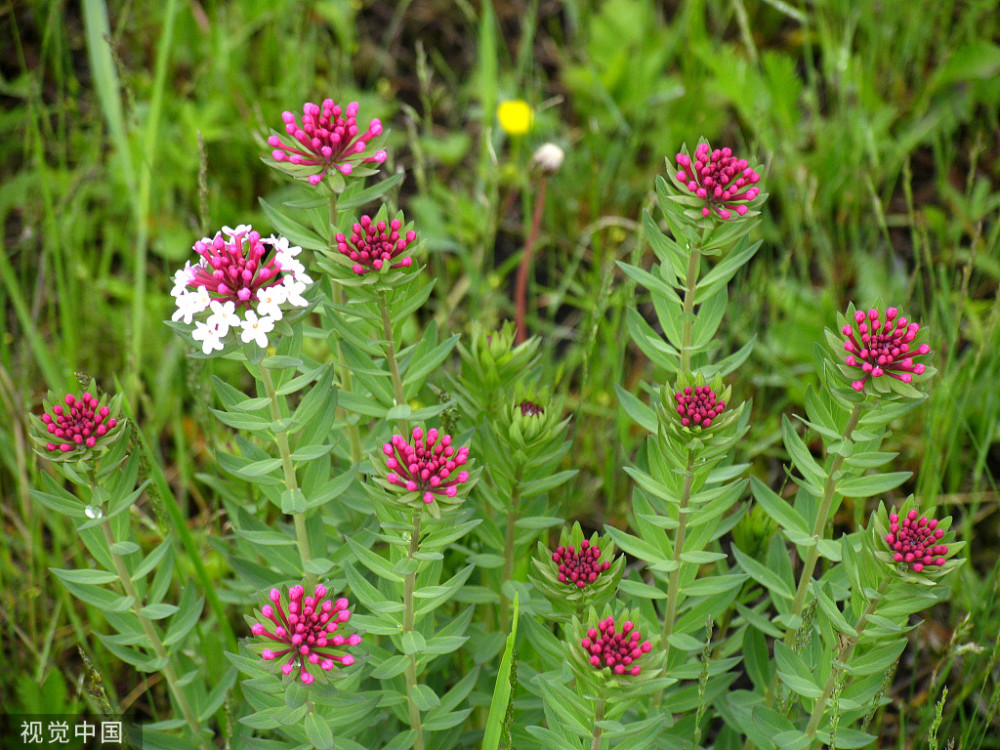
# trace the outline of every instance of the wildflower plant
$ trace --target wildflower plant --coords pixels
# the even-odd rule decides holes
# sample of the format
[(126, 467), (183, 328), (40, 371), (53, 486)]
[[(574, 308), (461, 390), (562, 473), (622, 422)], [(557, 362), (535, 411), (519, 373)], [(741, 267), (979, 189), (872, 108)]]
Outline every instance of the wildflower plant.
[[(126, 395), (100, 396), (96, 386), (46, 402), (30, 430), (38, 454), (53, 465), (31, 498), (71, 519), (95, 567), (52, 570), (72, 594), (104, 614), (92, 627), (104, 648), (142, 673), (161, 673), (174, 715), (146, 730), (153, 747), (467, 748), (507, 732), (513, 747), (695, 747), (802, 748), (863, 746), (875, 739), (858, 727), (881, 700), (884, 673), (900, 658), (911, 616), (948, 596), (948, 576), (962, 563), (949, 518), (938, 521), (913, 498), (894, 505), (889, 497), (910, 475), (891, 469), (890, 424), (921, 403), (933, 371), (933, 337), (897, 307), (851, 305), (816, 347), (817, 385), (805, 390), (805, 412), (780, 423), (788, 481), (781, 494), (737, 459), (753, 413), (740, 370), (755, 346), (752, 335), (734, 352), (721, 351), (731, 282), (761, 246), (752, 238), (765, 197), (761, 169), (729, 148), (683, 147), (656, 183), (656, 212), (643, 211), (642, 230), (655, 259), (617, 267), (648, 294), (651, 314), (630, 303), (623, 318), (631, 341), (651, 362), (652, 380), (633, 392), (617, 387), (619, 403), (646, 441), (623, 470), (633, 484), (630, 510), (588, 535), (564, 518), (577, 474), (565, 383), (543, 381), (544, 340), (526, 337), (524, 316), (495, 330), (477, 321), (463, 338), (422, 308), (435, 290), (422, 228), (385, 204), (402, 175), (380, 179), (382, 122), (358, 125), (359, 107), (326, 100), (283, 115), (284, 132), (272, 132), (264, 161), (292, 180), (293, 198), (278, 206), (260, 202), (276, 236), (240, 224), (193, 243), (197, 259), (174, 273), (172, 321), (191, 357), (235, 359), (247, 377), (212, 375), (215, 424), (205, 428), (207, 453), (217, 469), (198, 474), (223, 522), (200, 549), (145, 436), (132, 428)], [(524, 102), (504, 102), (496, 115), (516, 147), (533, 122)], [(233, 571), (215, 587), (200, 557), (207, 552)], [(854, 511), (851, 532), (833, 534), (832, 518), (843, 505)], [(143, 503), (146, 495), (176, 532), (159, 534)], [(548, 175), (563, 155), (539, 149), (535, 166)], [(881, 498), (870, 517), (867, 498)]]

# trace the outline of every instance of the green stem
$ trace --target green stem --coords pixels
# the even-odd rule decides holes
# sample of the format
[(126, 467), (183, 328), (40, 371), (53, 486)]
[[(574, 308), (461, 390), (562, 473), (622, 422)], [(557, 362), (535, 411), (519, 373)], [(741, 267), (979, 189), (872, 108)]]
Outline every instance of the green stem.
[[(841, 647), (836, 660), (841, 664), (848, 663), (866, 627), (868, 618), (874, 613), (888, 584), (890, 579), (885, 578), (878, 590), (879, 596), (871, 598), (855, 626), (856, 636), (848, 637)], [(835, 664), (824, 688), (822, 696), (818, 699), (811, 716), (805, 732), (809, 737), (813, 737), (818, 729), (828, 702), (835, 688), (838, 670)]]
[(596, 706), (593, 732), (591, 746), (591, 750), (600, 750), (603, 730), (598, 724), (604, 720), (604, 715), (606, 699), (603, 696), (598, 699)]
[[(410, 654), (405, 673), (408, 700), (409, 716), (411, 728), (416, 730), (417, 736), (413, 746), (417, 750), (423, 750), (424, 746), (423, 733), (420, 717), (420, 712), (414, 700), (414, 692), (417, 685), (417, 654)], [(404, 610), (403, 633), (413, 632), (415, 623), (414, 602), (416, 571), (404, 576), (404, 594), (403, 598)], [(422, 519), (421, 512), (417, 511), (414, 515), (413, 525), (407, 554), (410, 560), (414, 559), (419, 547), (420, 528)]]
[[(685, 472), (685, 479), (680, 500), (678, 518), (678, 524), (673, 547), (673, 559), (675, 566), (669, 573), (667, 595), (668, 599), (661, 636), (661, 647), (664, 651), (665, 661), (669, 658), (670, 644), (668, 639), (673, 633), (677, 610), (677, 601), (679, 593), (680, 558), (683, 550), (686, 534), (687, 511), (693, 483), (693, 468), (694, 456), (689, 451)], [(664, 692), (659, 690), (654, 701), (654, 706), (659, 706)]]
[[(359, 427), (357, 423), (352, 423), (348, 420), (346, 410), (338, 404), (337, 411), (337, 419), (345, 424), (349, 444), (351, 464), (356, 464), (360, 462), (362, 457), (362, 448)], [(328, 247), (331, 255), (338, 253), (336, 240), (337, 218), (337, 193), (331, 191), (328, 209)], [(350, 392), (352, 387), (352, 378), (351, 373), (345, 362), (341, 340), (338, 336), (335, 347), (339, 372), (340, 386), (342, 390)], [(333, 302), (338, 308), (343, 307), (345, 300), (343, 288), (336, 280), (332, 280), (333, 296)]]
[[(305, 576), (306, 590), (312, 590), (316, 584), (316, 576), (308, 571), (307, 564), (311, 559), (311, 555), (306, 524), (306, 514), (292, 512), (296, 534), (296, 540)], [(286, 489), (290, 493), (294, 495), (298, 490), (297, 480), (289, 446), (287, 432), (283, 430), (275, 434), (275, 440), (282, 464)], [(282, 417), (279, 403), (272, 378), (268, 369), (261, 365), (259, 369), (261, 380), (264, 386), (265, 392), (270, 402), (269, 407), (272, 420), (277, 422)]]
[[(381, 315), (386, 358), (393, 384), (394, 398), (396, 405), (406, 404), (404, 389), (397, 362), (387, 295), (385, 291), (380, 291), (378, 297)], [(406, 439), (408, 426), (406, 419), (400, 418), (398, 422), (398, 429), (401, 435)]]
[(504, 584), (512, 579), (514, 560), (515, 527), (518, 517), (518, 505), (520, 497), (520, 487), (523, 468), (519, 463), (515, 472), (514, 483), (507, 515), (504, 551), (504, 560), (500, 590), (500, 632), (507, 632), (510, 624), (511, 608), (511, 603), (504, 593)]
[[(162, 671), (170, 691), (193, 735), (203, 750), (210, 750), (212, 746), (211, 742), (201, 734), (202, 728), (199, 721), (179, 684), (178, 676), (157, 629), (151, 620), (140, 614), (140, 599), (131, 576), (120, 555), (112, 551), (110, 554), (118, 576), (126, 595), (132, 598), (136, 616), (151, 647), (159, 660), (165, 661)], [(110, 521), (106, 519), (100, 526), (109, 547), (113, 547), (115, 540), (110, 528)]]
[(685, 288), (683, 304), (681, 360), (681, 372), (690, 372), (692, 339), (693, 335), (693, 313), (701, 253), (701, 244), (690, 250)]
[[(826, 480), (823, 495), (812, 533), (816, 542), (822, 537), (834, 499), (837, 479), (845, 460), (844, 455), (836, 455)], [(794, 618), (800, 616), (804, 608), (806, 595), (819, 555), (818, 543), (810, 547), (804, 562), (799, 582), (793, 603), (791, 613)], [(862, 412), (862, 404), (855, 405), (843, 434), (844, 440), (849, 440), (857, 425)], [(785, 644), (791, 646), (794, 639), (794, 629), (789, 629), (786, 633)]]

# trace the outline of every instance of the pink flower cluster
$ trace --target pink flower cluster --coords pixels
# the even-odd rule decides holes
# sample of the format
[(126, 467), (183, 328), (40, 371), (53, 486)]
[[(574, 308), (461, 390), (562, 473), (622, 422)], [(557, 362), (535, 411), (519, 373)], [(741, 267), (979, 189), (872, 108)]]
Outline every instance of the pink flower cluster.
[(227, 239), (220, 230), (212, 240), (205, 238), (196, 242), (192, 248), (202, 257), (200, 263), (187, 269), (185, 287), (196, 289), (203, 287), (217, 300), (230, 300), (238, 307), (250, 308), (251, 302), (256, 300), (260, 289), (280, 283), (281, 264), (277, 254), (267, 257), (271, 249), (271, 241), (263, 240), (257, 231), (242, 231), (250, 228), (243, 226), (236, 229), (234, 234)]
[(305, 103), (300, 126), (293, 112), (285, 111), (282, 116), (286, 132), (293, 142), (287, 145), (280, 136), (273, 135), (268, 138), (268, 145), (273, 148), (272, 157), (279, 162), (287, 161), (294, 165), (315, 166), (320, 170), (309, 176), (308, 181), (311, 185), (318, 185), (324, 178), (330, 168), (334, 168), (346, 176), (352, 173), (354, 165), (360, 163), (382, 164), (387, 158), (386, 152), (380, 149), (373, 156), (360, 158), (369, 141), (382, 134), (382, 124), (377, 118), (371, 120), (366, 131), (360, 134), (356, 119), (359, 107), (357, 102), (350, 103), (345, 111), (331, 99), (325, 99), (320, 107), (313, 103)]
[(545, 411), (543, 407), (529, 400), (523, 400), (518, 406), (522, 415), (526, 417), (534, 417), (543, 415)]
[(637, 677), (641, 672), (641, 667), (632, 664), (651, 649), (651, 644), (648, 640), (640, 643), (642, 634), (634, 629), (634, 622), (625, 621), (621, 633), (615, 632), (614, 618), (610, 616), (599, 623), (598, 628), (589, 629), (586, 638), (582, 639), (581, 644), (590, 655), (590, 664), (599, 669), (610, 667), (616, 675), (630, 674)]
[(698, 386), (693, 388), (689, 386), (684, 388), (682, 392), (675, 393), (675, 399), (677, 403), (677, 412), (681, 417), (681, 424), (686, 427), (691, 425), (706, 428), (712, 425), (712, 421), (725, 409), (725, 402), (717, 400), (716, 394), (707, 386)]
[(888, 307), (885, 313), (885, 322), (881, 322), (879, 311), (873, 308), (866, 312), (858, 310), (853, 317), (858, 331), (849, 323), (841, 330), (846, 339), (844, 349), (849, 353), (844, 362), (850, 367), (858, 367), (864, 374), (862, 379), (852, 383), (852, 389), (861, 392), (868, 377), (879, 377), (886, 374), (905, 383), (911, 383), (913, 374), (920, 375), (925, 371), (925, 365), (913, 361), (913, 357), (927, 355), (931, 348), (924, 343), (912, 351), (910, 345), (919, 330), (919, 324), (909, 323), (905, 317), (899, 317), (896, 307)]
[(568, 583), (581, 589), (596, 581), (600, 574), (609, 569), (611, 563), (606, 561), (602, 563), (598, 561), (601, 554), (600, 548), (596, 545), (591, 545), (588, 540), (583, 540), (579, 548), (559, 546), (553, 554), (552, 559), (558, 566), (558, 580), (562, 583)]
[(463, 446), (456, 451), (451, 445), (451, 435), (444, 434), (438, 442), (439, 432), (434, 428), (429, 429), (425, 435), (421, 428), (414, 428), (412, 432), (413, 446), (400, 435), (393, 435), (391, 443), (384, 443), (383, 450), (387, 458), (386, 464), (390, 472), (387, 476), (388, 483), (404, 487), (407, 492), (423, 492), (422, 500), (427, 504), (433, 503), (435, 496), (442, 494), (451, 498), (456, 497), (458, 486), (469, 479), (468, 471), (460, 471), (453, 476), (454, 471), (467, 462), (469, 448)]
[(306, 665), (318, 665), (322, 671), (331, 671), (337, 663), (347, 667), (355, 662), (350, 654), (331, 654), (330, 649), (358, 645), (362, 638), (356, 634), (345, 637), (335, 633), (341, 625), (348, 622), (351, 616), (348, 600), (344, 598), (322, 601), (327, 594), (326, 586), (317, 585), (313, 596), (306, 596), (302, 586), (298, 585), (290, 589), (288, 594), (287, 615), (281, 604), (281, 592), (277, 589), (270, 590), (270, 599), (273, 605), (265, 605), (261, 613), (275, 625), (273, 633), (264, 624), (256, 623), (250, 628), (252, 633), (284, 644), (288, 647), (277, 651), (266, 649), (262, 652), (262, 659), (266, 661), (288, 658), (281, 670), (286, 677), (298, 666), (300, 680), (305, 684), (311, 684), (315, 679)]
[(393, 263), (417, 237), (413, 230), (401, 236), (402, 223), (398, 220), (373, 222), (370, 216), (361, 216), (360, 222), (352, 225), (352, 233), (349, 238), (340, 232), (336, 237), (338, 251), (356, 262), (352, 268), (355, 274), (362, 275), (371, 271), (381, 271), (384, 266), (388, 268), (411, 267), (413, 258), (406, 256)]
[(937, 528), (938, 520), (929, 520), (925, 517), (918, 518), (918, 513), (915, 509), (910, 511), (901, 522), (897, 513), (889, 514), (890, 532), (885, 538), (893, 554), (894, 561), (909, 564), (913, 571), (919, 573), (927, 566), (933, 565), (939, 567), (944, 565), (948, 547), (937, 543), (944, 535), (944, 529)]
[(702, 215), (707, 218), (713, 210), (723, 219), (729, 219), (733, 210), (742, 217), (748, 210), (747, 203), (759, 195), (760, 189), (754, 186), (761, 178), (750, 166), (746, 160), (733, 157), (731, 149), (725, 148), (712, 151), (707, 143), (700, 143), (696, 149), (694, 162), (685, 153), (678, 153), (676, 159), (678, 166), (677, 179), (706, 203), (702, 210)]
[(107, 419), (109, 412), (108, 407), (100, 407), (97, 399), (91, 393), (84, 393), (82, 398), (78, 398), (71, 394), (67, 394), (64, 399), (64, 405), (55, 405), (52, 409), (52, 414), (43, 414), (41, 418), (46, 427), (47, 432), (63, 442), (59, 443), (50, 442), (45, 445), (48, 451), (60, 451), (65, 453), (73, 450), (79, 446), (94, 447), (99, 439), (118, 424), (115, 418)]

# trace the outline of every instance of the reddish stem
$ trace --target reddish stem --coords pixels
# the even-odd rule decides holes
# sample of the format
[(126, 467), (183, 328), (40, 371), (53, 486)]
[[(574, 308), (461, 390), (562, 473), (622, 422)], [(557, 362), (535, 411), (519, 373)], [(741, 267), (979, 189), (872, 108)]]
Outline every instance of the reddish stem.
[(532, 262), (534, 247), (537, 238), (545, 202), (547, 180), (544, 176), (540, 182), (540, 186), (533, 213), (531, 229), (525, 245), (516, 281), (515, 292), (515, 324), (516, 330), (515, 343), (519, 344), (525, 341), (527, 337), (525, 320), (526, 314), (526, 298), (528, 277)]

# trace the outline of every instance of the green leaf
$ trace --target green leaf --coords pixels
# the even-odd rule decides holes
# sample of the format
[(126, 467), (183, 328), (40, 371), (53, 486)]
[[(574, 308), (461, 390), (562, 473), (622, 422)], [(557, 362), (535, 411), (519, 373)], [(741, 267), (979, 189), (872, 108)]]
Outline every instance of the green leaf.
[(139, 610), (140, 615), (149, 619), (156, 620), (168, 617), (178, 611), (178, 606), (161, 602), (148, 605)]
[(279, 532), (271, 530), (250, 530), (234, 529), (235, 534), (240, 537), (245, 539), (255, 545), (276, 546), (289, 546), (297, 544), (295, 540)]
[(725, 592), (741, 585), (750, 576), (741, 574), (727, 574), (696, 579), (689, 583), (682, 585), (681, 589), (687, 596), (707, 596)]
[(400, 171), (383, 180), (357, 192), (345, 192), (338, 201), (337, 207), (339, 211), (352, 211), (375, 201), (380, 198), (399, 183), (405, 177), (405, 172)]
[(648, 564), (663, 564), (671, 561), (664, 551), (658, 549), (646, 541), (610, 526), (605, 525), (605, 530), (617, 547), (631, 555), (645, 561)]
[(778, 574), (752, 557), (742, 552), (734, 543), (731, 549), (740, 567), (772, 594), (776, 594), (790, 600), (794, 598), (792, 590)]
[(399, 583), (403, 583), (404, 577), (393, 571), (389, 562), (376, 553), (360, 544), (350, 536), (346, 536), (345, 539), (358, 560), (366, 567), (381, 578), (388, 581)]
[(171, 646), (182, 641), (185, 636), (191, 631), (200, 619), (204, 605), (204, 598), (196, 598), (197, 589), (190, 583), (185, 589), (179, 605), (179, 614), (173, 617), (163, 642), (165, 646)]
[(406, 655), (401, 654), (386, 658), (381, 664), (372, 671), (372, 677), (381, 680), (390, 679), (403, 673), (410, 662), (410, 657)]
[(807, 698), (816, 699), (822, 697), (823, 691), (816, 682), (813, 673), (800, 656), (787, 647), (782, 641), (776, 641), (774, 650), (774, 654), (779, 677), (792, 691)]
[(408, 631), (401, 634), (401, 646), (404, 654), (411, 655), (423, 652), (426, 647), (426, 641), (423, 635), (417, 631)]
[(646, 599), (652, 599), (661, 600), (667, 598), (667, 593), (656, 587), (642, 582), (625, 579), (620, 581), (618, 588), (621, 592), (628, 596), (634, 596)]
[(53, 573), (58, 577), (65, 582), (84, 584), (107, 584), (118, 580), (118, 576), (114, 573), (108, 571), (95, 569), (64, 569), (48, 568)]
[(862, 654), (851, 659), (849, 663), (845, 666), (845, 670), (849, 673), (856, 676), (862, 676), (883, 673), (887, 671), (891, 666), (895, 665), (906, 646), (907, 638), (900, 638), (889, 642), (875, 645)]
[(29, 495), (32, 499), (40, 503), (49, 509), (76, 519), (82, 519), (87, 518), (84, 508), (84, 504), (78, 500), (74, 499), (67, 499), (48, 493), (37, 490), (30, 490)]
[(256, 432), (262, 431), (269, 428), (271, 423), (269, 419), (251, 414), (236, 413), (232, 413), (212, 408), (211, 410), (221, 422), (235, 429)]
[(284, 490), (280, 496), (280, 506), (283, 513), (289, 514), (304, 513), (308, 508), (305, 496), (301, 489), (297, 488), (293, 490)]
[(769, 517), (785, 529), (793, 529), (806, 536), (812, 536), (811, 531), (805, 521), (794, 509), (790, 504), (781, 498), (757, 477), (751, 476), (751, 491), (757, 503), (762, 507)]
[(314, 710), (306, 715), (304, 723), (304, 728), (306, 736), (310, 743), (318, 750), (332, 750), (334, 746), (334, 740), (332, 731), (326, 720), (321, 717)]
[(165, 540), (152, 551), (136, 568), (132, 575), (133, 579), (137, 580), (142, 578), (159, 565), (161, 561), (166, 554), (171, 549), (172, 537), (168, 536)]
[(496, 680), (486, 724), (481, 750), (498, 750), (502, 729), (510, 702), (512, 689), (510, 677), (514, 657), (513, 653), (516, 640), (519, 617), (519, 594), (515, 593), (513, 602), (512, 629), (507, 638)]
[(892, 472), (881, 474), (847, 478), (837, 484), (837, 491), (846, 497), (857, 498), (869, 497), (877, 494), (881, 494), (897, 487), (912, 476), (912, 472)]
[(654, 410), (641, 402), (638, 398), (615, 383), (614, 387), (620, 404), (630, 418), (648, 432), (656, 434), (658, 429), (658, 424)]
[(112, 553), (122, 556), (133, 554), (141, 549), (135, 542), (129, 541), (120, 541), (111, 545), (109, 548)]
[(527, 482), (521, 485), (521, 492), (522, 498), (526, 498), (546, 493), (568, 481), (578, 473), (576, 469), (557, 472), (537, 480)]
[(242, 467), (239, 471), (241, 476), (253, 478), (269, 474), (282, 466), (282, 460), (279, 458), (269, 458), (252, 462)]
[(794, 428), (793, 424), (786, 415), (782, 415), (782, 431), (783, 441), (795, 465), (803, 474), (806, 479), (811, 479), (822, 485), (826, 478), (826, 472), (818, 463)]
[(431, 687), (425, 684), (420, 684), (413, 686), (411, 693), (411, 697), (414, 703), (421, 712), (429, 711), (440, 704), (440, 699)]
[(303, 366), (303, 362), (300, 358), (286, 355), (275, 355), (264, 358), (261, 362), (261, 366), (268, 369), (273, 369), (298, 368)]

